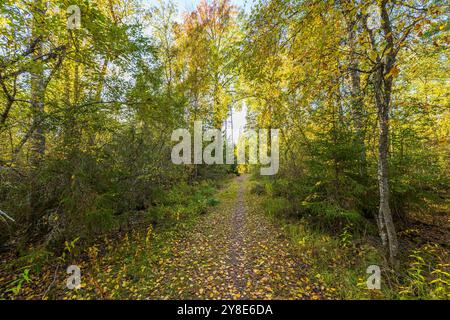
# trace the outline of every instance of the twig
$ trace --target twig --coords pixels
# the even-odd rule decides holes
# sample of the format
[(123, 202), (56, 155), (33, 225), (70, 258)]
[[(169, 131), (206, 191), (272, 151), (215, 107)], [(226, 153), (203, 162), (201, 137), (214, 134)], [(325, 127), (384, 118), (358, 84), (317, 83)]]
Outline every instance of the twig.
[(51, 288), (54, 284), (56, 280), (59, 268), (60, 265), (58, 264), (55, 270), (54, 277), (52, 281), (44, 293), (42, 297), (42, 301), (44, 299), (50, 290)]
[(0, 211), (0, 216), (6, 217), (8, 219), (13, 222), (15, 222), (15, 220), (7, 214), (1, 210)]

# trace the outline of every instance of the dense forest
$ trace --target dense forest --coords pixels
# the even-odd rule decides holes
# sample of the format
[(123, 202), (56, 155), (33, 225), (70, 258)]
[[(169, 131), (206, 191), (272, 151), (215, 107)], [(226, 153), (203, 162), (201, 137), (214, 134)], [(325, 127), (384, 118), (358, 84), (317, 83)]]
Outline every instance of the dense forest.
[[(268, 0), (252, 1), (209, 0), (193, 1), (193, 10), (182, 11), (174, 1), (115, 0), (1, 0), (0, 13), (0, 299), (363, 299), (450, 299), (449, 227), (450, 199), (449, 153), (450, 125), (450, 9), (446, 0)], [(173, 164), (174, 131), (183, 127), (194, 136), (194, 122), (202, 121), (204, 130), (219, 129), (221, 134), (213, 138), (236, 153), (236, 114), (245, 112), (245, 131), (263, 129), (279, 129), (279, 170), (273, 175), (260, 175), (261, 163)], [(381, 285), (374, 289), (367, 284), (369, 266), (380, 268)], [(67, 280), (70, 265), (81, 278)], [(266, 152), (275, 142), (269, 137)]]

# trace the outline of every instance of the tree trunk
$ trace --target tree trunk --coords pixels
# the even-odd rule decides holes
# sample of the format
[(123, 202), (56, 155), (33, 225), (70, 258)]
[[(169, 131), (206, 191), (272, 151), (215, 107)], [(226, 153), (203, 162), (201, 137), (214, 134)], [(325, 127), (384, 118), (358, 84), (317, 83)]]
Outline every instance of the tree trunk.
[[(45, 84), (43, 63), (39, 59), (43, 54), (42, 41), (36, 45), (33, 55), (37, 65), (30, 75), (31, 79), (31, 94), (32, 128), (34, 128), (31, 135), (30, 158), (30, 164), (32, 172), (30, 196), (30, 212), (28, 221), (33, 228), (39, 216), (39, 211), (38, 209), (42, 193), (38, 180), (38, 170), (42, 163), (45, 151), (45, 143), (46, 143), (43, 123), (44, 115)], [(34, 39), (38, 37), (42, 31), (44, 15), (44, 6), (42, 0), (37, 0), (34, 2), (35, 8), (33, 19), (32, 38)]]
[(379, 124), (380, 128), (379, 141), (379, 152), (378, 175), (380, 199), (379, 208), (379, 222), (380, 234), (383, 244), (388, 249), (390, 263), (394, 266), (397, 264), (398, 242), (389, 202), (389, 182), (388, 159), (389, 137), (389, 105), (383, 104), (377, 106), (379, 111)]
[(380, 130), (379, 139), (379, 150), (378, 175), (380, 199), (379, 206), (379, 212), (377, 220), (383, 244), (388, 252), (391, 265), (397, 268), (398, 262), (397, 258), (398, 252), (398, 241), (389, 202), (389, 174), (388, 165), (389, 143), (389, 117), (393, 80), (391, 71), (395, 64), (396, 60), (396, 54), (394, 48), (394, 40), (390, 18), (386, 7), (387, 1), (380, 2), (380, 9), (382, 21), (382, 28), (387, 44), (385, 50), (386, 54), (383, 60), (378, 56), (376, 63), (376, 71), (374, 75), (374, 80), (375, 100), (378, 112), (379, 130)]

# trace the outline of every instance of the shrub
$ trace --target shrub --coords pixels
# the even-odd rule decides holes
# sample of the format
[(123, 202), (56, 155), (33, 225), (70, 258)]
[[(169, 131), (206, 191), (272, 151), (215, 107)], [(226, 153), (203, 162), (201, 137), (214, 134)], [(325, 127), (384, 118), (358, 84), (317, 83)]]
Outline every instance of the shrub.
[(445, 250), (436, 245), (427, 244), (422, 247), (413, 251), (409, 258), (409, 260), (406, 272), (407, 275), (401, 288), (400, 295), (404, 297), (418, 297), (428, 299), (450, 299), (450, 266)]
[(215, 198), (209, 198), (207, 201), (208, 206), (214, 206), (218, 205), (220, 201)]
[(300, 206), (302, 213), (313, 221), (319, 227), (332, 231), (342, 232), (346, 228), (350, 227), (355, 231), (360, 231), (367, 227), (367, 223), (363, 217), (357, 212), (353, 210), (346, 210), (334, 204), (325, 202), (309, 202), (303, 201)]
[(170, 208), (164, 205), (160, 205), (160, 206), (151, 207), (148, 211), (149, 219), (151, 223), (155, 225), (159, 224), (163, 221), (164, 221), (166, 217), (170, 214)]
[(288, 199), (280, 197), (276, 197), (278, 198), (270, 198), (265, 201), (264, 206), (267, 213), (272, 217), (278, 215), (284, 216), (288, 215), (293, 212), (292, 211), (292, 206)]
[(85, 220), (88, 231), (87, 235), (98, 234), (104, 233), (110, 231), (116, 227), (117, 227), (117, 222), (114, 216), (114, 210), (104, 208), (100, 208), (86, 213)]
[(250, 190), (252, 194), (262, 195), (265, 194), (265, 188), (262, 184), (258, 183), (255, 183), (251, 188), (251, 190)]

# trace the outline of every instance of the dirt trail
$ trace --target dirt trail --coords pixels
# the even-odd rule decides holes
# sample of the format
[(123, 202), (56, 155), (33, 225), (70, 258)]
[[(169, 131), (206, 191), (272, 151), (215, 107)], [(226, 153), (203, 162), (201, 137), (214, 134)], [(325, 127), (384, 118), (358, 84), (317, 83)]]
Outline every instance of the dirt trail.
[(247, 177), (242, 176), (232, 181), (229, 186), (222, 191), (220, 197), (220, 205), (199, 220), (195, 227), (182, 237), (178, 237), (168, 244), (169, 250), (160, 267), (156, 266), (154, 270), (156, 285), (150, 294), (152, 299), (269, 299), (322, 299), (320, 287), (310, 282), (304, 271), (309, 267), (303, 263), (301, 258), (294, 254), (290, 242), (284, 238), (280, 231), (263, 215), (261, 206), (247, 200), (245, 195), (248, 191), (246, 187)]
[(230, 251), (231, 261), (230, 261), (233, 267), (233, 277), (234, 285), (241, 296), (245, 289), (245, 279), (244, 277), (248, 268), (246, 262), (244, 248), (245, 243), (244, 240), (244, 231), (246, 219), (246, 210), (244, 200), (244, 193), (245, 191), (243, 182), (243, 175), (236, 180), (239, 181), (239, 188), (233, 214), (233, 231), (231, 237), (232, 237)]

